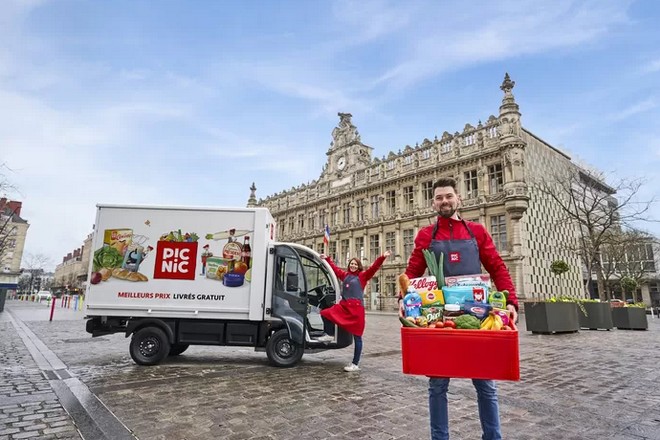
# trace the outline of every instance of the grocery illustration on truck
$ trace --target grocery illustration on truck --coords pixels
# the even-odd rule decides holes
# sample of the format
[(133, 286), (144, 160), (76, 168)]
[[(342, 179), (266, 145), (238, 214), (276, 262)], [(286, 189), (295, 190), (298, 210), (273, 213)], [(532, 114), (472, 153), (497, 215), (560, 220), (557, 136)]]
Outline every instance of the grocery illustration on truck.
[[(251, 257), (250, 234), (254, 231), (230, 229), (225, 231), (204, 234), (204, 246), (199, 247), (200, 237), (196, 232), (184, 232), (180, 229), (163, 233), (154, 244), (155, 248), (149, 242), (149, 237), (134, 233), (133, 229), (125, 227), (104, 230), (102, 246), (95, 250), (90, 281), (94, 285), (114, 279), (136, 282), (147, 282), (151, 279), (196, 279), (196, 266), (198, 259), (201, 267), (200, 278), (222, 282), (225, 287), (240, 287), (251, 279)], [(155, 250), (156, 255), (153, 271), (149, 274), (145, 273), (145, 260)], [(151, 220), (144, 220), (145, 226), (151, 226)]]

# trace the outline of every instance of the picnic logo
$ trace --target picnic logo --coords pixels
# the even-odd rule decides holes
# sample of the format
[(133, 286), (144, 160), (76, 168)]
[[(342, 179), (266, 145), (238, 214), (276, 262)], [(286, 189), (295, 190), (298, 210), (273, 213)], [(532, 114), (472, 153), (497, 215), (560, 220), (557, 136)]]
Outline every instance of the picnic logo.
[(449, 255), (449, 262), (452, 263), (460, 263), (461, 260), (459, 252), (451, 252)]
[(162, 240), (157, 242), (157, 249), (155, 266), (154, 271), (154, 279), (168, 279), (195, 280), (195, 275), (197, 248), (198, 242), (171, 242)]

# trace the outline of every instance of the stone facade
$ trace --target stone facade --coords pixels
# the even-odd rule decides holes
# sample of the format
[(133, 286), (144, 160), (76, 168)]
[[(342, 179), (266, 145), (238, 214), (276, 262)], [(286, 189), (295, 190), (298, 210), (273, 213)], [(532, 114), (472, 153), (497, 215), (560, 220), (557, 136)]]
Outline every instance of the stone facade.
[(20, 268), (27, 232), (29, 227), (29, 223), (21, 217), (22, 202), (18, 201), (9, 201), (4, 197), (0, 199), (0, 289), (12, 291), (16, 290), (20, 273)]
[(91, 232), (85, 240), (82, 247), (77, 249), (63, 257), (63, 262), (57, 265), (53, 282), (53, 290), (58, 293), (84, 293), (86, 285), (90, 263), (92, 256), (91, 250), (92, 238)]
[[(278, 223), (278, 240), (300, 243), (330, 255), (343, 266), (350, 257), (360, 257), (366, 265), (388, 248), (393, 254), (370, 284), (367, 294), (370, 308), (389, 309), (395, 305), (396, 277), (404, 271), (418, 230), (436, 220), (431, 206), (433, 182), (441, 177), (455, 177), (463, 202), (460, 211), (463, 218), (484, 224), (490, 232), (499, 251), (510, 271), (520, 298), (531, 300), (559, 294), (577, 296), (582, 292), (580, 262), (576, 255), (567, 252), (562, 244), (575, 239), (574, 230), (551, 221), (559, 215), (550, 202), (535, 194), (528, 177), (549, 170), (575, 165), (568, 156), (522, 127), (519, 108), (512, 93), (515, 84), (507, 74), (501, 86), (504, 95), (497, 117), (492, 115), (475, 126), (466, 123), (461, 132), (450, 133), (445, 131), (442, 135), (380, 158), (372, 157), (373, 149), (363, 143), (350, 113), (339, 113), (340, 123), (334, 128), (326, 163), (318, 180), (260, 199), (256, 205), (268, 207)], [(550, 263), (556, 259), (566, 260), (573, 269), (559, 278), (550, 271)], [(323, 228), (327, 223), (332, 233), (329, 248), (324, 250)]]

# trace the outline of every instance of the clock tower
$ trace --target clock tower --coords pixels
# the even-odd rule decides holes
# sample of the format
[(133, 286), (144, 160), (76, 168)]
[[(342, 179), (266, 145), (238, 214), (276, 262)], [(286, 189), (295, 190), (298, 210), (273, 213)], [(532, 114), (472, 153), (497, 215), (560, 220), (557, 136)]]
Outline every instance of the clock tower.
[(333, 129), (332, 134), (333, 140), (327, 153), (328, 160), (321, 175), (321, 180), (328, 179), (334, 180), (345, 178), (357, 170), (365, 168), (371, 164), (371, 158), (372, 148), (362, 143), (357, 128), (353, 125), (351, 120), (352, 116), (350, 113), (338, 113), (340, 120), (338, 126)]

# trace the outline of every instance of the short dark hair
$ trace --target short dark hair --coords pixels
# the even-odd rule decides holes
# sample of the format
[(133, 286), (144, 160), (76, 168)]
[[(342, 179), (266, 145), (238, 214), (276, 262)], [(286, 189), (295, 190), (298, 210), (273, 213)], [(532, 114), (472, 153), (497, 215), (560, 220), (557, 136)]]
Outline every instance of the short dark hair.
[(456, 188), (457, 184), (455, 179), (451, 177), (444, 177), (439, 179), (434, 183), (432, 189), (435, 193), (435, 189), (441, 187), (452, 187), (454, 190), (454, 192), (458, 192)]

